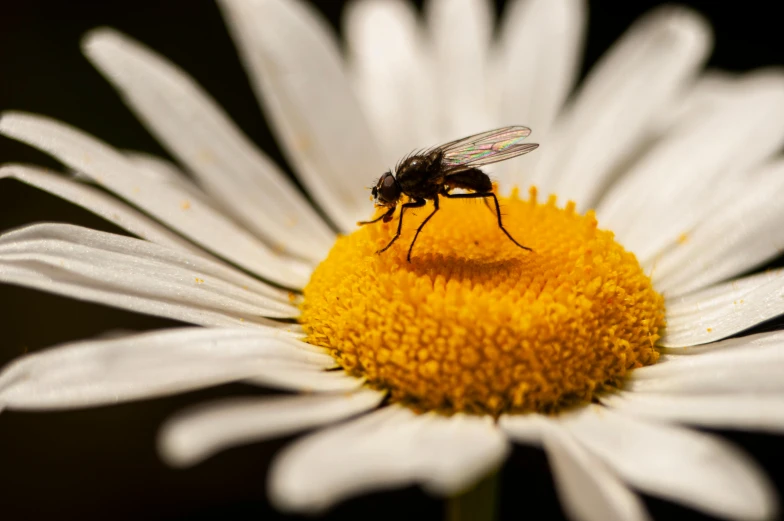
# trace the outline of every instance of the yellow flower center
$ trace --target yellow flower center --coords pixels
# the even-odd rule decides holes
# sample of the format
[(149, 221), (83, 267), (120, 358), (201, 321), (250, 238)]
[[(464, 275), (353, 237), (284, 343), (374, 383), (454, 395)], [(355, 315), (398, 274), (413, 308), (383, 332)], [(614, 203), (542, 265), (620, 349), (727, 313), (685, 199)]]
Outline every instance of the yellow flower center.
[(301, 319), (311, 343), (329, 348), (339, 364), (354, 375), (366, 378), (369, 385), (388, 390), (391, 399), (422, 410), (459, 411), (495, 415), (505, 412), (548, 412), (592, 399), (598, 391), (618, 385), (630, 369), (656, 362), (658, 355), (654, 345), (664, 321), (664, 299), (656, 292), (634, 256), (615, 242), (612, 232), (599, 230), (593, 212), (577, 215), (573, 203), (558, 209), (554, 196), (541, 205), (533, 188), (529, 200), (521, 200), (516, 193), (501, 199), (504, 225), (519, 242), (533, 249), (531, 253), (516, 246), (499, 230), (495, 215), (479, 201), (441, 199), (441, 210), (431, 219), (418, 238), (409, 264), (405, 257), (417, 227), (432, 210), (432, 205), (406, 212), (402, 235), (387, 252), (376, 254), (395, 235), (398, 213), (390, 223), (373, 223), (339, 239), (328, 256), (315, 271), (304, 292)]

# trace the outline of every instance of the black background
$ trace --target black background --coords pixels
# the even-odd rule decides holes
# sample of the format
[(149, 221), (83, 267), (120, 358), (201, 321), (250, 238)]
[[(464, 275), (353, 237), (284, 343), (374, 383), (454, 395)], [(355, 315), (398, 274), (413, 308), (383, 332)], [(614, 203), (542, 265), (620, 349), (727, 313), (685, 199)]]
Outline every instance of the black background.
[[(0, 413), (0, 517), (6, 519), (276, 519), (283, 517), (265, 505), (264, 482), (270, 458), (287, 440), (234, 448), (188, 471), (170, 470), (158, 461), (153, 449), (156, 428), (167, 415), (187, 404), (218, 397), (262, 392), (255, 388), (236, 384), (174, 397), (82, 411), (42, 414), (7, 412)], [(245, 132), (274, 159), (285, 165), (260, 112), (215, 4), (205, 0), (123, 1), (2, 0), (0, 7), (0, 110), (15, 109), (46, 114), (73, 124), (119, 147), (166, 154), (122, 104), (116, 94), (79, 53), (79, 36), (95, 26), (113, 26), (148, 44), (192, 74), (223, 106)], [(177, 322), (129, 313), (25, 289), (0, 285), (0, 365), (27, 351), (116, 329), (135, 330), (177, 326)], [(784, 62), (784, 41), (776, 1), (713, 2), (705, 1), (686, 2), (706, 15), (716, 31), (716, 45), (708, 65), (738, 71)], [(516, 448), (502, 475), (501, 519), (558, 519), (563, 515), (555, 497), (546, 459), (537, 449)], [(115, 227), (85, 211), (15, 181), (0, 181), (0, 231), (35, 221), (63, 221), (120, 233)], [(378, 493), (339, 505), (328, 514), (329, 519), (398, 519), (407, 515), (438, 520), (443, 514), (443, 504), (412, 487), (399, 491)], [(590, 22), (583, 74), (636, 17), (659, 2), (600, 1), (590, 4)], [(762, 464), (784, 496), (783, 437), (724, 432), (720, 433), (744, 448)], [(25, 161), (58, 167), (51, 159), (22, 145), (0, 137), (0, 162)], [(646, 503), (656, 519), (707, 519), (692, 511), (645, 496)], [(345, 2), (313, 2), (337, 29)]]

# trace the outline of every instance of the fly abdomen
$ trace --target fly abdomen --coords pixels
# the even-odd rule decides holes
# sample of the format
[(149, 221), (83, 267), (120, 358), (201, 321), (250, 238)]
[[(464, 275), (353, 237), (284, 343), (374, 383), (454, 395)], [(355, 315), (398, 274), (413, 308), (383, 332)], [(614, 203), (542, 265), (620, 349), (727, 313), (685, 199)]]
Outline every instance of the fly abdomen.
[(475, 168), (470, 168), (459, 172), (447, 175), (443, 182), (449, 189), (458, 188), (471, 190), (477, 192), (491, 192), (493, 188), (489, 176), (480, 170)]

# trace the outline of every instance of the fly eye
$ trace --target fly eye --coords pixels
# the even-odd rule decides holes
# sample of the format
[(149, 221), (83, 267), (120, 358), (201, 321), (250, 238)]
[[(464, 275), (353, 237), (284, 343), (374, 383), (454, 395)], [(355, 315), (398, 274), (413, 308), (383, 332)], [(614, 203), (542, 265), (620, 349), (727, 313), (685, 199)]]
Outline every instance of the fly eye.
[(394, 176), (390, 173), (385, 173), (380, 180), (378, 188), (379, 199), (385, 202), (392, 203), (396, 202), (400, 196), (400, 189)]

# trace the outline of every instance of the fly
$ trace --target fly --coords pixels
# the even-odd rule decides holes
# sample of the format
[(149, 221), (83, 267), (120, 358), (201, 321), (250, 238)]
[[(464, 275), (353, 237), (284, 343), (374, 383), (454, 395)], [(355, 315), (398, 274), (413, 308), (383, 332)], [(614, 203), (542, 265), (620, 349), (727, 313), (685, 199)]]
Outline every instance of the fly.
[[(396, 235), (378, 253), (382, 253), (391, 247), (401, 234), (405, 209), (423, 207), (427, 200), (433, 200), (434, 209), (418, 227), (408, 251), (407, 260), (411, 263), (411, 255), (415, 243), (422, 229), (439, 210), (439, 196), (454, 199), (492, 198), (495, 204), (498, 226), (515, 245), (529, 251), (533, 250), (517, 242), (503, 226), (499, 202), (493, 190), (489, 176), (477, 167), (510, 159), (530, 152), (537, 148), (538, 144), (524, 144), (520, 142), (532, 133), (529, 128), (521, 126), (510, 126), (477, 134), (441, 145), (407, 157), (394, 168), (397, 177), (390, 171), (385, 172), (371, 190), (377, 206), (389, 208), (384, 214), (371, 221), (360, 221), (357, 225), (366, 225), (381, 221), (390, 222), (402, 196), (408, 196), (408, 202), (402, 203)], [(452, 189), (467, 189), (472, 193), (451, 194)]]

